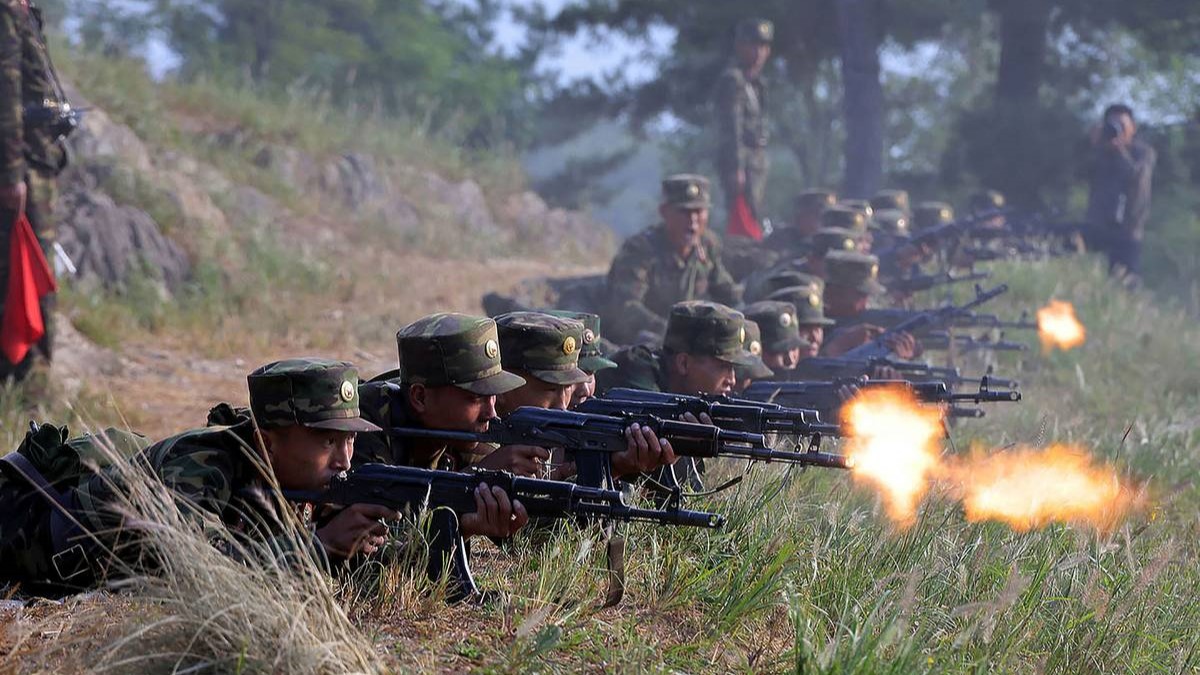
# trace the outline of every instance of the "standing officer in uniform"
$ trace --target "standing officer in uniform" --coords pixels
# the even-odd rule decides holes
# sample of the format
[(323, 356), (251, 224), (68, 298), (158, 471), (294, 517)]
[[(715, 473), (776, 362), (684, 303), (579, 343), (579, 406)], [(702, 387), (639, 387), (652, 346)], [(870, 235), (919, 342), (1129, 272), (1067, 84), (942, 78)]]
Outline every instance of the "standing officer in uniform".
[(760, 222), (764, 219), (763, 204), (767, 171), (767, 141), (765, 87), (761, 74), (770, 56), (774, 30), (772, 22), (761, 19), (747, 19), (737, 24), (735, 36), (735, 61), (721, 75), (716, 87), (715, 104), (718, 132), (718, 150), (717, 165), (726, 200), (731, 207), (739, 195), (744, 195), (754, 218)]
[[(67, 155), (63, 140), (75, 122), (54, 75), (43, 34), (41, 11), (26, 0), (0, 0), (0, 303), (7, 295), (10, 238), (14, 225), (22, 213), (26, 215), (48, 259), (52, 256), (56, 234), (52, 210), (55, 178), (66, 165)], [(12, 378), (23, 379), (37, 360), (50, 361), (54, 330), (52, 326), (54, 299), (50, 294), (41, 301), (46, 334), (19, 365), (0, 358), (0, 379)]]

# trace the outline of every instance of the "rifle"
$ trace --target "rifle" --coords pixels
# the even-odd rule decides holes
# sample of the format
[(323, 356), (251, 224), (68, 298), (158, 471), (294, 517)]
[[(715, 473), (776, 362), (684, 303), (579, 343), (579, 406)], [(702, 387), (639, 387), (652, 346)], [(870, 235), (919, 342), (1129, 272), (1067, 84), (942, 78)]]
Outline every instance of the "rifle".
[[(1030, 321), (1028, 311), (1022, 312), (1019, 319), (1015, 321), (1005, 320), (994, 314), (982, 314), (967, 311), (954, 316), (947, 322), (947, 326), (959, 328), (987, 328), (1025, 330), (1037, 330), (1037, 324)], [(888, 328), (908, 320), (921, 313), (930, 310), (891, 308), (866, 309), (854, 317), (849, 325), (868, 324), (884, 328)], [(913, 333), (917, 337), (921, 337), (921, 333)]]
[(990, 278), (991, 274), (987, 272), (976, 272), (972, 271), (965, 274), (955, 274), (948, 272), (929, 274), (923, 274), (913, 273), (906, 277), (890, 280), (886, 285), (889, 291), (894, 291), (904, 293), (912, 293), (929, 290), (945, 285), (968, 282), (978, 281)]
[(893, 245), (874, 252), (881, 261), (892, 259), (902, 248), (911, 247), (932, 247), (937, 243), (943, 240), (957, 239), (968, 233), (980, 223), (1001, 215), (1006, 216), (1014, 210), (1010, 208), (988, 209), (951, 222), (918, 231), (909, 238), (898, 242)]
[(950, 305), (917, 313), (906, 320), (896, 324), (869, 342), (846, 352), (843, 356), (849, 358), (870, 358), (885, 357), (892, 352), (888, 341), (897, 334), (903, 332), (916, 334), (937, 326), (944, 326), (957, 316), (983, 304), (1006, 292), (1008, 288), (1007, 284), (1002, 284), (989, 291), (984, 291), (976, 284), (974, 299), (961, 306)]
[(666, 404), (670, 413), (681, 415), (689, 412), (695, 415), (706, 414), (712, 419), (713, 424), (722, 428), (757, 434), (778, 434), (794, 436), (840, 435), (840, 426), (822, 423), (818, 411), (804, 408), (791, 408), (776, 404), (721, 395), (688, 395), (621, 388), (614, 388), (604, 392), (606, 398), (637, 402)]
[[(693, 412), (696, 406), (688, 401), (658, 401), (609, 398), (616, 388), (601, 398), (589, 399), (576, 407), (576, 411), (616, 417), (628, 421), (641, 423), (642, 418), (657, 419), (661, 416), (678, 417), (688, 412)], [(726, 446), (715, 454), (701, 454), (675, 450), (678, 455), (704, 458), (720, 456), (753, 461), (790, 463), (805, 466), (818, 466), (828, 468), (850, 468), (847, 458), (840, 455), (819, 452), (814, 444), (808, 451), (781, 451), (757, 445), (742, 446)], [(838, 434), (838, 426), (812, 423), (807, 435), (829, 432)], [(753, 405), (744, 407), (753, 410), (763, 410)], [(812, 431), (811, 427), (818, 427), (821, 431)], [(721, 433), (739, 433), (722, 430)], [(761, 434), (745, 434), (757, 436), (761, 439)], [(718, 425), (711, 428), (719, 429)]]
[(519, 500), (531, 517), (555, 519), (577, 518), (649, 523), (714, 529), (723, 526), (725, 518), (717, 514), (673, 508), (663, 510), (641, 508), (626, 504), (620, 491), (587, 487), (571, 483), (519, 477), (500, 471), (473, 471), (464, 473), (379, 464), (365, 464), (351, 472), (337, 475), (323, 491), (284, 491), (284, 496), (292, 501), (347, 506), (354, 504), (374, 504), (409, 513), (431, 510), (430, 562), (427, 571), (432, 579), (439, 579), (448, 572), (453, 584), (449, 598), (454, 603), (480, 593), (471, 573), (458, 517), (476, 511), (474, 491), (482, 483), (503, 488), (511, 500)]
[(1011, 352), (1028, 350), (1028, 345), (999, 339), (995, 340), (967, 335), (951, 335), (945, 331), (936, 331), (921, 338), (921, 344), (927, 350), (946, 351), (952, 349), (956, 351), (966, 353), (978, 351), (1002, 351)]
[(844, 355), (837, 357), (815, 357), (802, 360), (796, 370), (788, 371), (789, 381), (813, 380), (826, 381), (849, 377), (853, 378), (868, 375), (877, 368), (886, 367), (901, 373), (906, 379), (925, 382), (935, 380), (944, 382), (948, 388), (955, 389), (963, 385), (980, 386), (985, 376), (991, 385), (1012, 389), (1017, 389), (1019, 385), (1017, 381), (998, 378), (989, 373), (979, 378), (962, 376), (958, 368), (950, 367), (940, 367), (918, 362), (896, 360), (886, 357), (850, 358)]
[(1038, 324), (1034, 321), (1030, 321), (1028, 311), (1024, 311), (1016, 321), (1009, 321), (992, 314), (981, 314), (970, 312), (964, 314), (957, 318), (954, 325), (959, 327), (978, 328), (986, 328), (1024, 330), (1038, 330)]
[(859, 390), (885, 388), (899, 389), (909, 393), (922, 403), (935, 404), (974, 403), (1019, 402), (1022, 397), (1020, 392), (1015, 390), (994, 390), (990, 377), (984, 376), (977, 391), (960, 393), (954, 392), (942, 381), (915, 382), (908, 380), (864, 380), (860, 378), (841, 378), (831, 381), (813, 381), (779, 382), (762, 381), (754, 382), (742, 393), (750, 399), (781, 403), (785, 405), (806, 405), (823, 410), (839, 408), (842, 403), (838, 393), (844, 386)]

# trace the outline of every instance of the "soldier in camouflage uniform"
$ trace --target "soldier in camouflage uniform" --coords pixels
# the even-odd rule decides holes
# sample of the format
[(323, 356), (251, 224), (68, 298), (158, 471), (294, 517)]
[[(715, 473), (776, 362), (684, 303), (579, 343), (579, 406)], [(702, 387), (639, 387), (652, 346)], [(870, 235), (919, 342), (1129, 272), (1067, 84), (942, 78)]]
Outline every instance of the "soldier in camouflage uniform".
[[(315, 491), (323, 489), (335, 475), (350, 468), (356, 433), (375, 431), (379, 428), (359, 416), (358, 372), (348, 363), (318, 359), (292, 359), (265, 365), (249, 375), (250, 413), (236, 413), (226, 404), (213, 409), (217, 425), (183, 433), (152, 445), (134, 459), (134, 463), (170, 488), (185, 516), (203, 522), (211, 542), (236, 557), (243, 546), (267, 544), (277, 555), (293, 550), (294, 535), (274, 489)], [(27, 517), (40, 536), (35, 545), (46, 554), (20, 570), (4, 570), (9, 580), (86, 585), (111, 574), (121, 574), (153, 563), (153, 552), (139, 545), (137, 526), (126, 520), (124, 477), (113, 469), (92, 478), (69, 495), (71, 518), (80, 525), (66, 541), (54, 541), (53, 510), (45, 498), (29, 503), (37, 509)], [(372, 553), (382, 544), (386, 528), (382, 520), (399, 518), (400, 514), (379, 505), (350, 505), (311, 531), (311, 549), (322, 560), (345, 560), (359, 553)], [(107, 552), (112, 551), (122, 563), (111, 568)], [(6, 531), (0, 548), (11, 545)]]
[(836, 322), (824, 316), (823, 285), (808, 284), (782, 288), (769, 295), (767, 299), (791, 304), (796, 310), (796, 329), (803, 343), (800, 350), (800, 360), (815, 357), (819, 354), (824, 343), (824, 330)]
[(738, 302), (738, 289), (723, 264), (718, 241), (707, 229), (710, 200), (709, 182), (701, 176), (681, 174), (668, 177), (662, 183), (663, 200), (659, 210), (664, 222), (627, 239), (614, 259), (607, 278), (607, 303), (602, 314), (612, 340), (623, 345), (637, 342), (642, 332), (661, 336), (666, 327), (666, 316), (672, 305), (684, 300), (711, 300), (733, 305)]
[(595, 314), (562, 310), (545, 310), (547, 314), (559, 317), (573, 319), (582, 323), (584, 327), (582, 343), (579, 350), (578, 368), (588, 375), (588, 379), (573, 388), (569, 408), (573, 408), (595, 395), (596, 386), (595, 373), (598, 371), (617, 367), (616, 363), (604, 356), (602, 349), (603, 340), (600, 330), (600, 317)]
[[(602, 391), (614, 387), (622, 387), (687, 394), (727, 394), (733, 392), (737, 384), (736, 367), (754, 367), (758, 361), (743, 345), (746, 341), (745, 318), (740, 312), (724, 305), (705, 301), (685, 301), (672, 306), (661, 349), (653, 349), (645, 345), (636, 345), (622, 350), (612, 357), (620, 367), (598, 373), (598, 385)], [(704, 464), (684, 456), (674, 463), (675, 472), (694, 487), (698, 487)], [(703, 417), (698, 420), (689, 414), (684, 416), (685, 421), (711, 422)], [(666, 483), (665, 476), (660, 474), (659, 483)]]
[(904, 190), (894, 189), (884, 189), (878, 191), (870, 200), (870, 204), (875, 211), (888, 210), (895, 210), (904, 213), (906, 216), (910, 214), (910, 201), (908, 192)]
[(716, 87), (714, 106), (717, 120), (718, 149), (717, 166), (726, 201), (731, 206), (739, 195), (743, 195), (756, 220), (762, 221), (768, 165), (767, 151), (768, 137), (766, 118), (766, 86), (761, 74), (769, 58), (774, 34), (774, 24), (764, 19), (747, 19), (737, 25), (735, 35), (735, 61), (721, 74)]
[(793, 218), (789, 226), (777, 228), (765, 241), (762, 248), (767, 252), (782, 258), (807, 256), (811, 239), (821, 227), (821, 213), (827, 208), (837, 203), (836, 192), (822, 189), (812, 189), (801, 193), (794, 201)]
[[(871, 298), (881, 296), (887, 289), (878, 281), (879, 263), (875, 256), (848, 252), (844, 253), (830, 253), (826, 259), (828, 275), (824, 298), (829, 314), (837, 323), (833, 334), (829, 336), (825, 350), (827, 356), (838, 356), (873, 339), (883, 332), (880, 327), (862, 323), (856, 319), (867, 307)], [(912, 359), (921, 352), (919, 343), (908, 333), (894, 335), (889, 345), (894, 354), (903, 359)]]
[(802, 357), (809, 352), (810, 345), (800, 336), (797, 308), (790, 302), (774, 300), (764, 300), (745, 307), (743, 311), (748, 320), (756, 323), (761, 331), (761, 354), (764, 364), (777, 375), (782, 376), (788, 371), (794, 370)]
[[(0, 0), (0, 304), (6, 296), (8, 279), (9, 245), (12, 228), (22, 212), (27, 216), (48, 260), (52, 260), (56, 229), (53, 217), (54, 179), (66, 165), (67, 155), (62, 141), (48, 125), (29, 121), (27, 114), (53, 110), (63, 104), (53, 80), (42, 30), (41, 12), (25, 0)], [(0, 377), (22, 378), (37, 360), (49, 361), (52, 351), (54, 298), (52, 294), (43, 298), (41, 306), (47, 332), (21, 364), (10, 364), (0, 357)]]

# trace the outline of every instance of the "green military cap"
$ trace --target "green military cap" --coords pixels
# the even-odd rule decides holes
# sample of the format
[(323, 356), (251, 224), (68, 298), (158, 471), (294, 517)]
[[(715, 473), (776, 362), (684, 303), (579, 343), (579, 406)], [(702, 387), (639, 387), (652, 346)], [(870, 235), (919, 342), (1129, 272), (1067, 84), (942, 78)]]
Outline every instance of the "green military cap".
[(805, 346), (806, 342), (799, 334), (799, 324), (797, 308), (790, 302), (775, 300), (763, 300), (743, 308), (748, 321), (757, 323), (760, 330), (764, 349), (773, 352), (782, 352)]
[(821, 221), (822, 227), (833, 228), (841, 228), (860, 233), (866, 229), (868, 218), (863, 212), (844, 205), (836, 205), (827, 208), (822, 212)]
[(735, 38), (738, 42), (749, 43), (769, 43), (773, 42), (774, 36), (774, 26), (772, 22), (768, 20), (759, 18), (750, 18), (740, 21), (737, 25), (735, 33)]
[(954, 213), (952, 207), (943, 202), (920, 202), (913, 210), (913, 226), (917, 229), (925, 229), (954, 221)]
[(423, 318), (398, 331), (397, 336), (401, 367), (401, 381), (411, 384), (422, 384), (432, 387), (452, 385), (481, 396), (497, 395), (511, 391), (523, 385), (524, 379), (502, 369), (500, 347), (496, 323), (492, 319), (455, 313), (438, 313)]
[(873, 216), (874, 210), (869, 201), (860, 199), (845, 199), (840, 202), (840, 205), (856, 210), (864, 215), (868, 223)]
[(583, 344), (584, 325), (579, 321), (538, 312), (519, 311), (503, 314), (496, 318), (500, 341), (500, 349), (504, 363), (510, 369), (525, 372), (545, 382), (560, 385), (570, 385), (588, 381), (589, 375), (579, 368), (580, 350)]
[(753, 365), (752, 357), (742, 346), (745, 336), (745, 319), (743, 314), (722, 304), (706, 301), (683, 301), (671, 307), (663, 343), (663, 349), (669, 352), (712, 356), (735, 365)]
[(694, 174), (677, 174), (666, 177), (661, 183), (663, 202), (680, 208), (693, 209), (708, 208), (710, 204), (710, 184), (707, 178)]
[(742, 344), (743, 349), (751, 355), (753, 361), (752, 365), (740, 366), (735, 367), (735, 375), (738, 380), (751, 379), (761, 379), (773, 376), (774, 372), (762, 361), (763, 345), (759, 325), (754, 321), (747, 319), (744, 325), (745, 338)]
[(827, 287), (835, 285), (854, 288), (863, 293), (870, 295), (880, 294), (886, 290), (878, 281), (879, 266), (877, 256), (845, 251), (830, 251), (825, 257)]
[(812, 239), (811, 252), (814, 256), (823, 257), (828, 251), (854, 251), (857, 247), (856, 241), (858, 233), (849, 229), (836, 227), (823, 227), (814, 234)]
[(1004, 196), (1001, 192), (989, 189), (972, 194), (969, 200), (969, 207), (972, 213), (979, 213), (992, 210), (1005, 208), (1006, 200)]
[(765, 299), (772, 293), (781, 288), (801, 286), (808, 286), (823, 290), (824, 283), (822, 279), (814, 275), (790, 269), (784, 269), (771, 274), (760, 282), (756, 289), (752, 301)]
[(812, 208), (817, 208), (822, 210), (837, 203), (837, 197), (834, 191), (826, 189), (810, 189), (800, 193), (795, 199), (794, 205), (797, 210)]
[(360, 417), (358, 388), (359, 382), (357, 369), (350, 363), (314, 358), (298, 358), (273, 362), (261, 367), (247, 377), (252, 415), (259, 427), (267, 429), (297, 425), (312, 428), (360, 432), (380, 431), (379, 427)]
[(601, 348), (600, 316), (591, 313), (562, 310), (543, 310), (547, 314), (562, 318), (572, 319), (581, 322), (584, 328), (578, 363), (580, 369), (591, 374), (600, 370), (619, 367), (617, 363), (605, 357)]
[(888, 209), (897, 210), (906, 213), (910, 210), (910, 201), (908, 191), (897, 189), (885, 189), (878, 191), (870, 200), (870, 204), (876, 211)]
[(779, 289), (768, 296), (767, 300), (780, 301), (789, 303), (796, 309), (797, 323), (802, 326), (811, 326), (815, 325), (828, 326), (837, 323), (825, 317), (823, 310), (823, 286), (819, 288), (808, 285), (803, 285)]
[(894, 237), (906, 238), (910, 236), (909, 223), (909, 217), (905, 212), (895, 209), (881, 209), (876, 211), (872, 221), (877, 229)]

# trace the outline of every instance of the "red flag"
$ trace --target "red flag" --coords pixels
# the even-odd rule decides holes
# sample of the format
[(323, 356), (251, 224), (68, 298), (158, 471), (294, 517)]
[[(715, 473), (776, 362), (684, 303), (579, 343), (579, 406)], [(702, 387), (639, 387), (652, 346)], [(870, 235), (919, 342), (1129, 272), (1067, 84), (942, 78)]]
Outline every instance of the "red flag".
[(31, 347), (45, 335), (45, 325), (39, 302), (42, 297), (58, 290), (48, 263), (26, 215), (22, 213), (14, 225), (10, 237), (10, 255), (7, 293), (5, 299), (3, 320), (0, 326), (0, 348), (10, 363), (17, 364), (23, 360)]
[(763, 241), (763, 232), (761, 226), (754, 217), (743, 194), (739, 194), (731, 208), (727, 235), (747, 237), (757, 241)]

